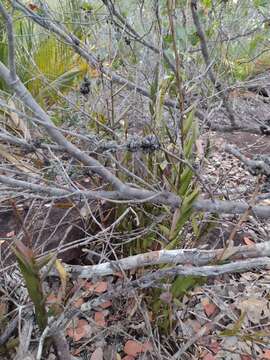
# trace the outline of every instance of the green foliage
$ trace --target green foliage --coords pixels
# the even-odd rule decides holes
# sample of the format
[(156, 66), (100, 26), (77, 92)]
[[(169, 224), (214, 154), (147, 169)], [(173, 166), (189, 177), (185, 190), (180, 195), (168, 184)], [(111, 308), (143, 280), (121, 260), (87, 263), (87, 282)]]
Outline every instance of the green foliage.
[(202, 5), (207, 8), (210, 8), (212, 5), (212, 0), (202, 0)]
[(169, 238), (170, 242), (167, 246), (167, 249), (172, 249), (177, 247), (180, 245), (181, 237), (181, 231), (186, 223), (187, 224), (191, 217), (192, 213), (192, 207), (199, 194), (199, 189), (196, 185), (196, 182), (191, 181), (194, 175), (192, 166), (194, 146), (198, 135), (198, 129), (197, 122), (194, 116), (193, 110), (184, 121), (182, 131), (183, 131), (182, 135), (184, 140), (183, 147), (183, 159), (189, 163), (179, 163), (174, 165), (174, 191), (178, 193), (182, 200), (181, 206), (179, 210), (175, 211), (174, 218), (170, 228), (170, 236)]
[(17, 241), (17, 242), (14, 248), (14, 252), (16, 256), (21, 272), (24, 278), (29, 295), (34, 304), (37, 323), (41, 331), (43, 331), (47, 325), (48, 319), (47, 313), (45, 305), (45, 298), (42, 287), (42, 283), (41, 278), (39, 272), (42, 266), (46, 265), (50, 258), (46, 259), (45, 263), (41, 264), (38, 264), (35, 259), (34, 255), (31, 249), (27, 248), (21, 241)]
[[(74, 84), (83, 74), (85, 70), (74, 54), (73, 50), (65, 44), (61, 42), (53, 35), (44, 32), (33, 22), (15, 13), (14, 30), (16, 41), (16, 61), (18, 74), (29, 90), (42, 106), (49, 105), (58, 101), (57, 91), (66, 92), (70, 90)], [(63, 14), (68, 17), (62, 20), (68, 23), (71, 31), (80, 37), (83, 35), (78, 26), (80, 23), (80, 2), (71, 0), (67, 0), (63, 6), (63, 2), (58, 2), (53, 5), (60, 10), (62, 5), (64, 8)], [(0, 26), (0, 60), (7, 64), (7, 47), (6, 30), (4, 26)], [(0, 82), (0, 89), (7, 90), (2, 82)]]
[(226, 329), (220, 332), (220, 336), (238, 336), (241, 330), (241, 328), (243, 324), (245, 318), (245, 314), (246, 313), (242, 312), (238, 320), (235, 323), (232, 328), (228, 329)]
[(267, 0), (253, 0), (253, 5), (254, 3), (255, 8), (267, 8), (265, 7), (269, 6), (269, 1)]
[(182, 297), (189, 291), (194, 288), (194, 287), (203, 285), (205, 283), (205, 279), (204, 277), (194, 276), (178, 276), (173, 283), (171, 288), (171, 292), (173, 296), (173, 298), (177, 298), (178, 299)]

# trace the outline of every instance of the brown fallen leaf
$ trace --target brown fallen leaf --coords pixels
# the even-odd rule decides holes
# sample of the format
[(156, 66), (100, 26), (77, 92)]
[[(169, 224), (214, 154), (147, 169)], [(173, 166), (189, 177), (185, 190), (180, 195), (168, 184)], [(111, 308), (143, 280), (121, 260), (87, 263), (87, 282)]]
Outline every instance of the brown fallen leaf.
[(106, 325), (105, 315), (102, 311), (100, 312), (95, 312), (94, 318), (97, 325), (102, 326), (100, 327), (105, 327)]
[(216, 360), (216, 357), (210, 353), (208, 353), (201, 359), (204, 360)]
[(255, 244), (254, 241), (253, 241), (247, 237), (244, 237), (243, 240), (246, 245), (251, 246)]
[(247, 317), (251, 322), (255, 324), (259, 324), (260, 323), (262, 319), (269, 318), (270, 316), (270, 311), (268, 307), (268, 300), (263, 298), (262, 299), (254, 298), (250, 298), (239, 302), (236, 307), (242, 311), (242, 313), (245, 313)]
[(77, 320), (76, 326), (71, 326), (67, 328), (66, 332), (68, 336), (72, 338), (75, 342), (85, 337), (89, 337), (91, 334), (91, 328), (88, 322), (87, 321), (83, 319), (78, 319), (80, 320)]
[(8, 102), (8, 105), (15, 111), (9, 111), (9, 121), (10, 125), (14, 130), (15, 131), (22, 134), (25, 140), (29, 141), (31, 140), (31, 136), (29, 131), (27, 121), (24, 119), (19, 117), (19, 116), (16, 111), (17, 110), (16, 107), (15, 103), (14, 103), (11, 98)]
[(103, 293), (103, 292), (107, 291), (108, 287), (108, 283), (104, 281), (102, 281), (95, 283), (87, 282), (83, 285), (84, 289), (88, 290), (89, 292), (93, 292), (99, 294)]
[(213, 340), (209, 346), (208, 344), (208, 349), (212, 351), (212, 353), (216, 354), (221, 350), (221, 346), (219, 342), (214, 340)]
[(15, 235), (15, 231), (11, 231), (7, 233), (6, 236), (8, 238), (14, 237)]
[(46, 303), (48, 304), (59, 303), (59, 299), (58, 299), (57, 295), (56, 295), (52, 293), (51, 293), (47, 295), (46, 299)]
[(153, 347), (150, 341), (147, 341), (143, 343), (143, 352), (147, 352), (147, 351), (151, 352), (153, 351)]
[(94, 292), (100, 294), (106, 292), (108, 288), (108, 283), (103, 281), (99, 281), (101, 282), (98, 282), (94, 285), (96, 285)]
[(101, 308), (106, 309), (112, 306), (112, 302), (109, 300), (101, 304), (100, 305)]
[(241, 360), (252, 360), (252, 357), (249, 355), (241, 355)]
[(99, 347), (99, 348), (96, 349), (92, 354), (90, 358), (90, 360), (103, 360), (103, 349)]
[(265, 350), (262, 356), (262, 359), (265, 360), (270, 360), (270, 350), (268, 349), (266, 350)]
[(143, 344), (133, 340), (128, 340), (125, 345), (124, 347), (124, 351), (127, 355), (136, 356), (140, 353), (141, 353), (143, 348)]
[(203, 307), (204, 310), (206, 315), (209, 317), (210, 317), (216, 312), (218, 308), (217, 307), (214, 303), (210, 302), (208, 298), (205, 298), (201, 300)]
[(138, 341), (132, 340), (128, 340), (125, 345), (124, 348), (124, 352), (128, 355), (136, 357), (138, 354), (143, 353), (147, 351), (152, 351), (153, 349), (151, 343), (149, 342), (142, 343)]
[(197, 150), (197, 154), (199, 159), (203, 159), (204, 157), (204, 152), (205, 154), (203, 140), (202, 138), (198, 138), (195, 142), (195, 143)]
[(79, 298), (73, 302), (73, 306), (76, 308), (80, 308), (83, 303), (84, 303), (84, 299), (83, 298)]

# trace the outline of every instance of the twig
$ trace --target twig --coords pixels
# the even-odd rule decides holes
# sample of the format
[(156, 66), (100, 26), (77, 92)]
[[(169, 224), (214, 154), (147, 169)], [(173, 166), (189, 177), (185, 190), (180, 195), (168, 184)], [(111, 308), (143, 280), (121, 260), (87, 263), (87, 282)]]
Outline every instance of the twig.
[[(122, 16), (116, 9), (112, 1), (102, 0), (104, 4), (108, 9), (112, 17), (114, 17), (113, 16), (119, 20), (122, 25), (122, 27), (121, 27), (127, 34), (129, 36), (136, 41), (148, 48), (155, 53), (158, 54), (160, 53), (160, 50), (153, 45), (143, 39), (143, 37), (139, 35), (131, 25)], [(162, 54), (164, 59), (167, 63), (171, 70), (175, 72), (176, 68), (174, 64), (170, 61), (169, 57), (168, 57), (165, 52), (163, 48), (162, 50)], [(114, 19), (114, 24), (115, 22), (116, 26), (120, 26), (119, 23), (118, 25)]]
[(196, 342), (203, 336), (209, 333), (210, 329), (214, 327), (220, 320), (226, 316), (224, 313), (219, 313), (215, 318), (210, 321), (212, 322), (208, 322), (200, 328), (200, 330), (189, 340), (171, 357), (171, 360), (176, 360), (181, 359), (181, 356)]
[[(151, 94), (146, 89), (139, 86), (119, 75), (113, 72), (111, 68), (108, 68), (104, 66), (100, 66), (100, 62), (93, 54), (89, 52), (89, 49), (85, 47), (75, 35), (69, 32), (61, 25), (61, 28), (54, 23), (53, 19), (46, 19), (36, 14), (24, 5), (18, 0), (12, 0), (13, 6), (22, 12), (28, 17), (32, 19), (37, 24), (60, 37), (65, 43), (73, 48), (75, 52), (79, 54), (83, 58), (93, 67), (103, 74), (109, 80), (125, 86), (129, 91), (134, 91), (150, 99), (151, 99)], [(165, 106), (174, 108), (178, 108), (178, 102), (170, 99), (165, 99), (164, 104)], [(195, 114), (201, 119), (204, 119), (204, 114), (200, 110), (196, 110)]]
[(161, 270), (157, 270), (156, 272), (150, 273), (144, 276), (139, 279), (132, 282), (133, 286), (137, 286), (141, 288), (147, 288), (153, 286), (157, 282), (161, 280), (166, 277), (185, 276), (203, 276), (201, 277), (218, 276), (226, 273), (243, 272), (248, 271), (255, 268), (268, 268), (270, 265), (270, 258), (265, 257), (261, 257), (261, 258), (238, 261), (223, 265), (207, 266), (196, 267), (184, 266), (180, 265), (172, 268)]
[(16, 356), (14, 360), (33, 360), (33, 356), (32, 355), (29, 351), (29, 347), (32, 333), (33, 329), (33, 324), (32, 320), (26, 320), (23, 327), (22, 331), (20, 335), (20, 344), (18, 348)]
[(211, 64), (209, 52), (208, 51), (206, 38), (198, 16), (197, 11), (197, 7), (198, 1), (196, 0), (191, 0), (191, 9), (193, 21), (197, 31), (197, 33), (199, 37), (201, 45), (201, 50), (206, 66), (208, 69), (208, 74), (211, 81), (220, 95), (223, 101), (223, 103), (227, 111), (231, 124), (232, 128), (239, 128), (236, 124), (234, 113), (229, 104), (227, 95), (223, 88), (222, 84), (218, 81), (210, 65)]

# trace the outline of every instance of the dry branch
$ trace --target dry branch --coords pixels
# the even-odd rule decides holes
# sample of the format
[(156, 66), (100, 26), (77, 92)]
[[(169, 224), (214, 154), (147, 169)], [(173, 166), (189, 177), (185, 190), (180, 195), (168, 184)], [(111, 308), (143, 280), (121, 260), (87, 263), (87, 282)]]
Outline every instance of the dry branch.
[[(175, 264), (200, 266), (219, 261), (225, 249), (211, 250), (185, 249), (179, 249), (177, 250), (163, 250), (146, 253), (128, 257), (117, 261), (113, 261), (91, 266), (66, 265), (66, 270), (71, 273), (75, 273), (82, 278), (92, 278), (96, 276), (104, 276), (112, 274), (119, 271), (133, 270), (139, 268), (139, 267), (150, 266), (165, 264)], [(270, 256), (270, 241), (262, 243), (256, 244), (252, 246), (243, 246), (233, 247), (230, 251), (230, 255), (229, 259), (233, 260), (257, 258)]]
[[(11, 187), (11, 190), (18, 189), (28, 190), (39, 195), (49, 195), (56, 198), (67, 197), (77, 199), (81, 199), (83, 197), (87, 199), (100, 199), (117, 203), (134, 203), (138, 204), (143, 203), (153, 203), (167, 205), (173, 208), (179, 208), (181, 204), (181, 199), (175, 194), (168, 192), (158, 192), (137, 188), (131, 188), (127, 186), (123, 191), (90, 191), (92, 190), (83, 191), (75, 189), (66, 189), (41, 185), (8, 177), (4, 175), (0, 175), (0, 182)], [(213, 200), (197, 199), (192, 206), (195, 211), (200, 211), (221, 214), (243, 214), (248, 210), (255, 216), (259, 218), (270, 218), (270, 206), (250, 206), (247, 202), (220, 200)]]
[(132, 281), (128, 281), (122, 285), (114, 286), (111, 290), (97, 298), (89, 301), (81, 306), (81, 311), (87, 311), (97, 306), (110, 299), (124, 295), (125, 296), (133, 296), (135, 288), (147, 288), (156, 287), (159, 282), (163, 279), (178, 276), (200, 276), (204, 277), (213, 276), (217, 276), (228, 273), (249, 271), (256, 268), (264, 269), (265, 268), (269, 268), (270, 264), (270, 259), (266, 257), (261, 257), (261, 258), (238, 261), (232, 263), (221, 265), (203, 266), (199, 267), (185, 266), (178, 265), (168, 269), (158, 270), (155, 272), (150, 272), (136, 280)]
[(217, 80), (217, 78), (212, 69), (209, 52), (208, 50), (206, 37), (203, 29), (201, 25), (199, 17), (197, 13), (198, 1), (196, 0), (191, 0), (191, 9), (193, 21), (197, 31), (197, 34), (200, 40), (201, 46), (201, 50), (205, 64), (206, 65), (209, 77), (223, 101), (223, 104), (228, 114), (231, 125), (234, 129), (238, 128), (235, 121), (235, 117), (232, 109), (229, 103), (227, 94), (225, 90), (223, 85)]
[[(111, 68), (108, 68), (101, 63), (89, 50), (76, 36), (68, 31), (63, 25), (56, 24), (52, 18), (49, 15), (45, 17), (36, 14), (27, 7), (17, 0), (12, 0), (13, 6), (42, 27), (55, 34), (63, 41), (74, 49), (74, 51), (87, 61), (90, 66), (95, 68), (107, 78), (111, 81), (121, 85), (124, 85), (126, 89), (130, 91), (134, 91), (150, 99), (151, 99), (151, 95), (149, 91), (142, 87), (113, 72)], [(170, 99), (165, 99), (164, 104), (166, 107), (175, 108), (179, 108), (178, 102)], [(201, 111), (197, 109), (195, 113), (198, 118), (203, 119), (205, 118), (205, 114)]]
[[(0, 62), (0, 77), (13, 89), (20, 100), (29, 108), (44, 127), (53, 140), (73, 157), (88, 167), (102, 178), (104, 182), (110, 184), (114, 187), (115, 191), (103, 192), (88, 192), (87, 196), (90, 198), (96, 198), (100, 197), (110, 201), (147, 202), (165, 204), (177, 209), (181, 204), (181, 199), (175, 194), (168, 192), (156, 192), (130, 186), (124, 183), (98, 161), (80, 150), (66, 139), (62, 132), (53, 125), (48, 115), (39, 105), (17, 76), (14, 82), (12, 73), (4, 64)], [(19, 1), (15, 0), (12, 3), (16, 6), (34, 21), (57, 34), (69, 44), (95, 67), (100, 67), (98, 60), (93, 57), (73, 35), (68, 33), (63, 26), (57, 27), (54, 23), (35, 14), (28, 8), (22, 5)], [(199, 211), (206, 211), (216, 213), (238, 214), (243, 213), (249, 208), (248, 204), (239, 202), (208, 200), (198, 199), (193, 206), (194, 210)], [(61, 192), (65, 196), (73, 195), (73, 189), (62, 190), (58, 189), (53, 189), (9, 178), (5, 176), (1, 176), (1, 182), (19, 188), (24, 188), (36, 192), (40, 191), (50, 193), (54, 196), (60, 196)], [(270, 207), (265, 206), (254, 206), (251, 210), (254, 215), (259, 217), (266, 218), (270, 216)], [(110, 77), (110, 70), (106, 69), (102, 66), (101, 71)], [(8, 25), (7, 30), (9, 33), (9, 39), (13, 40), (13, 34)], [(119, 81), (128, 85), (124, 79), (119, 77)], [(14, 59), (14, 53), (11, 53), (9, 58)], [(9, 51), (14, 51), (14, 47), (10, 46)], [(131, 88), (137, 88), (134, 84)]]
[(257, 160), (253, 160), (249, 159), (241, 153), (239, 149), (231, 145), (226, 145), (225, 147), (225, 151), (231, 154), (241, 161), (242, 163), (246, 165), (247, 169), (249, 170), (251, 174), (256, 175), (260, 174), (263, 175), (270, 176), (270, 165), (269, 167), (270, 160), (269, 156), (265, 155), (261, 155), (256, 157), (261, 159)]

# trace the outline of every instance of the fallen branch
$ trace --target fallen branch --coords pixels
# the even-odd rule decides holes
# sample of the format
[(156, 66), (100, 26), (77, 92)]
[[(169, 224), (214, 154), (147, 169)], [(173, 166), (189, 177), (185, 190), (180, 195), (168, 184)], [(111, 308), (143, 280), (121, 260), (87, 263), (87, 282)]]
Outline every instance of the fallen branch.
[[(75, 199), (80, 199), (83, 197), (87, 199), (100, 199), (114, 203), (132, 203), (136, 204), (147, 203), (168, 205), (173, 208), (179, 208), (181, 204), (181, 200), (179, 196), (169, 192), (158, 192), (132, 187), (127, 187), (121, 191), (107, 191), (103, 190), (97, 191), (93, 191), (89, 190), (85, 191), (74, 189), (66, 189), (41, 185), (8, 177), (4, 175), (0, 175), (0, 183), (10, 186), (13, 192), (15, 188), (20, 189), (28, 190), (39, 195), (49, 195), (56, 198), (67, 197)], [(194, 211), (201, 211), (220, 214), (242, 214), (249, 210), (251, 214), (259, 218), (270, 218), (270, 206), (250, 206), (247, 202), (220, 200), (208, 200), (198, 198), (192, 205)]]
[(136, 287), (136, 283), (140, 283), (140, 288), (150, 287), (159, 281), (166, 277), (185, 276), (203, 276), (201, 277), (218, 276), (226, 273), (243, 272), (248, 271), (255, 268), (268, 268), (270, 265), (270, 259), (266, 257), (263, 257), (255, 259), (251, 259), (240, 261), (233, 262), (228, 264), (220, 265), (196, 267), (184, 266), (180, 265), (175, 267), (163, 270), (158, 270), (155, 272), (146, 275), (139, 279), (133, 282)]
[(136, 280), (125, 283), (121, 285), (115, 286), (109, 291), (95, 299), (89, 301), (81, 306), (81, 311), (88, 311), (113, 298), (125, 295), (125, 297), (134, 295), (134, 290), (138, 288), (149, 288), (154, 287), (163, 279), (178, 276), (200, 276), (204, 277), (213, 276), (218, 276), (226, 273), (243, 272), (258, 268), (262, 269), (270, 267), (270, 259), (266, 257), (261, 257), (261, 258), (238, 261), (224, 265), (204, 266), (200, 267), (182, 266), (177, 266), (167, 269), (158, 270), (154, 272), (150, 272)]
[[(140, 267), (167, 264), (175, 264), (200, 266), (219, 261), (225, 249), (209, 250), (187, 249), (179, 249), (175, 250), (163, 250), (146, 253), (128, 257), (117, 261), (113, 261), (91, 266), (65, 265), (66, 270), (71, 273), (75, 274), (79, 277), (84, 278), (92, 278), (96, 276), (105, 276), (120, 271), (134, 270)], [(249, 259), (270, 256), (270, 241), (267, 242), (256, 244), (252, 246), (240, 246), (231, 248), (229, 260)]]
[(239, 149), (230, 145), (226, 145), (225, 147), (225, 151), (231, 154), (241, 161), (247, 168), (252, 175), (259, 175), (259, 174), (263, 175), (270, 176), (270, 157), (266, 155), (257, 155), (255, 159), (249, 159), (241, 153)]

